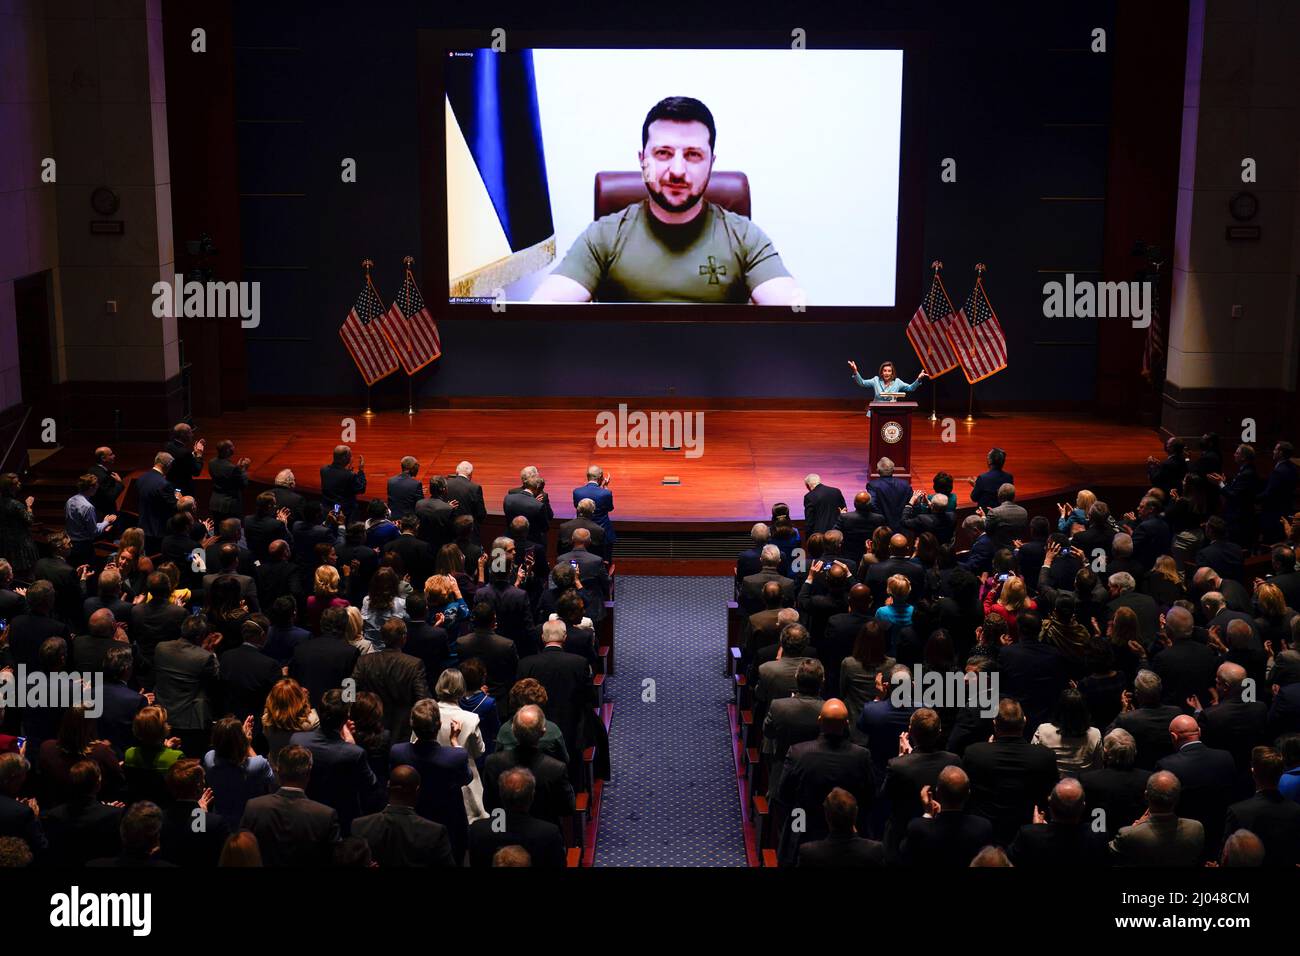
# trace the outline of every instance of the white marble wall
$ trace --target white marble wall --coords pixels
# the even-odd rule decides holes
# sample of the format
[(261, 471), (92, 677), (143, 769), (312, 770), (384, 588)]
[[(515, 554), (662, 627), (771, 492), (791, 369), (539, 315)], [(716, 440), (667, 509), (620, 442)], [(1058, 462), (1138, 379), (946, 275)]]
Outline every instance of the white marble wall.
[(0, 0), (0, 411), (22, 402), (15, 313), (14, 279), (58, 266), (55, 187), (40, 184), (40, 159), (52, 154), (46, 51), (46, 28), (40, 0)]
[[(58, 229), (58, 369), (63, 380), (162, 382), (179, 371), (176, 320), (152, 316), (152, 285), (161, 279), (169, 281), (174, 271), (161, 10), (159, 0), (46, 0), (44, 23), (53, 154), (58, 160), (58, 182), (55, 188)], [(122, 203), (113, 218), (125, 221), (124, 236), (91, 235), (90, 220), (103, 218), (90, 205), (90, 195), (97, 186), (110, 186)], [(106, 310), (109, 299), (118, 303), (115, 315)]]
[[(1300, 271), (1300, 4), (1288, 0), (1192, 0), (1190, 15), (1168, 357), (1168, 381), (1184, 389), (1295, 389), (1300, 313), (1296, 284)], [(1258, 196), (1261, 241), (1229, 241), (1224, 228), (1235, 223), (1228, 211), (1229, 198), (1243, 189)], [(1244, 185), (1240, 165), (1246, 156), (1257, 161), (1257, 182)], [(1241, 318), (1232, 318), (1233, 306), (1242, 306)]]

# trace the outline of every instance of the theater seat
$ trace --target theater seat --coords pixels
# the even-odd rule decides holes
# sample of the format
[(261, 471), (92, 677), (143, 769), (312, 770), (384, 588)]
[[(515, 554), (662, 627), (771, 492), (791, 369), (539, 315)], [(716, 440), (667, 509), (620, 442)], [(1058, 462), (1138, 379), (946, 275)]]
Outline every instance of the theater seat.
[[(594, 187), (594, 218), (598, 219), (622, 209), (645, 198), (647, 193), (640, 171), (602, 171), (596, 173)], [(714, 171), (705, 192), (705, 198), (747, 218), (751, 216), (750, 190), (747, 175), (738, 171)]]

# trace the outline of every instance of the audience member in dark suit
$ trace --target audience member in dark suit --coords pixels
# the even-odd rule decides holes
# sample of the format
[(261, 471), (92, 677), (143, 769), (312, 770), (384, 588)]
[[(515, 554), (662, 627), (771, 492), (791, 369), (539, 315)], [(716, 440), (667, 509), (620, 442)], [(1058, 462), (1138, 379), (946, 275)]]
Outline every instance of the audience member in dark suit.
[(1172, 531), (1163, 516), (1159, 501), (1155, 498), (1147, 496), (1142, 499), (1136, 516), (1137, 522), (1131, 534), (1133, 545), (1133, 558), (1139, 566), (1149, 571), (1159, 556), (1172, 553)]
[(592, 552), (599, 555), (606, 561), (610, 561), (610, 550), (607, 545), (604, 529), (592, 517), (595, 513), (595, 503), (589, 498), (582, 498), (577, 505), (576, 517), (560, 524), (558, 535), (558, 551), (561, 555), (572, 549), (572, 533), (579, 528), (585, 529), (590, 535), (589, 547)]
[(1122, 711), (1107, 730), (1122, 729), (1131, 735), (1135, 743), (1135, 766), (1150, 773), (1159, 761), (1174, 751), (1169, 732), (1170, 721), (1184, 712), (1181, 707), (1172, 703), (1164, 703), (1163, 682), (1153, 670), (1140, 670), (1135, 676), (1133, 692), (1125, 692)]
[(803, 479), (807, 490), (803, 501), (805, 521), (805, 533), (810, 536), (816, 533), (823, 533), (834, 528), (841, 512), (847, 509), (841, 490), (822, 483), (819, 475), (809, 474)]
[(407, 514), (415, 513), (418, 502), (424, 499), (423, 487), (417, 477), (420, 467), (419, 460), (411, 456), (404, 456), (399, 463), (400, 472), (387, 480), (387, 503), (390, 514), (394, 520), (399, 519)]
[(872, 564), (862, 564), (859, 569), (859, 576), (871, 589), (874, 604), (877, 609), (886, 605), (886, 591), (888, 579), (896, 574), (901, 574), (908, 578), (911, 585), (911, 599), (913, 603), (926, 594), (925, 570), (918, 562), (909, 560), (910, 547), (905, 534), (896, 533), (889, 538), (889, 557)]
[(828, 794), (823, 804), (823, 813), (828, 827), (825, 839), (802, 844), (799, 849), (797, 865), (801, 867), (854, 867), (875, 868), (885, 866), (885, 850), (881, 843), (857, 835), (858, 805), (851, 793), (836, 786)]
[[(68, 625), (53, 615), (56, 599), (55, 589), (49, 581), (38, 581), (28, 588), (26, 596), (28, 612), (10, 620), (8, 631), (8, 649), (14, 665), (23, 664), (30, 671), (39, 670), (39, 658), (40, 648), (49, 637), (71, 638), (71, 631)], [(183, 617), (183, 609), (179, 609)]]
[(90, 868), (174, 868), (174, 864), (163, 859), (159, 853), (164, 814), (158, 805), (145, 799), (131, 805), (122, 816), (119, 828), (121, 851), (116, 857), (91, 860), (85, 865)]
[(1226, 662), (1218, 667), (1214, 696), (1203, 709), (1200, 700), (1187, 702), (1194, 709), (1201, 728), (1201, 738), (1209, 748), (1225, 750), (1232, 754), (1240, 777), (1248, 780), (1251, 770), (1252, 749), (1268, 741), (1268, 706), (1261, 701), (1246, 701), (1242, 699), (1246, 670), (1237, 664)]
[(1268, 545), (1285, 539), (1281, 522), (1284, 517), (1289, 520), (1294, 511), (1296, 490), (1300, 480), (1300, 470), (1293, 459), (1295, 447), (1289, 442), (1281, 441), (1275, 444), (1272, 456), (1274, 464), (1264, 487), (1257, 496), (1256, 505), (1259, 511), (1259, 525), (1263, 542)]
[(1177, 777), (1181, 787), (1181, 810), (1187, 816), (1200, 821), (1205, 829), (1205, 854), (1212, 856), (1218, 853), (1226, 811), (1235, 796), (1239, 794), (1235, 764), (1229, 752), (1208, 748), (1200, 738), (1200, 729), (1194, 717), (1181, 715), (1171, 722), (1169, 730), (1176, 751), (1161, 759), (1156, 766), (1156, 771), (1169, 771)]
[(473, 465), (468, 460), (458, 463), (455, 474), (446, 476), (446, 496), (448, 501), (457, 503), (452, 511), (455, 517), (466, 515), (474, 520), (476, 528), (480, 528), (486, 518), (486, 512), (482, 486), (472, 481)]
[(215, 867), (230, 831), (229, 822), (208, 807), (213, 794), (205, 788), (205, 775), (200, 759), (182, 758), (174, 763), (166, 778), (167, 788), (173, 798), (171, 804), (164, 808), (159, 854), (162, 859), (180, 867), (203, 868)]
[(50, 556), (40, 558), (35, 564), (32, 574), (34, 580), (50, 582), (55, 591), (54, 613), (73, 631), (82, 627), (82, 607), (86, 596), (84, 591), (81, 574), (67, 562), (67, 558), (71, 552), (72, 544), (67, 534), (61, 530), (47, 535), (47, 545), (51, 552)]
[(182, 750), (192, 753), (203, 752), (208, 742), (207, 734), (215, 716), (214, 700), (218, 689), (219, 667), (217, 656), (211, 648), (209, 623), (205, 614), (199, 614), (183, 620), (179, 639), (159, 643), (155, 650), (153, 669), (156, 703), (166, 709), (170, 725), (183, 740)]
[(584, 716), (595, 704), (591, 681), (591, 669), (585, 659), (563, 649), (568, 632), (563, 621), (546, 621), (542, 629), (543, 648), (540, 653), (521, 659), (517, 669), (517, 679), (529, 677), (536, 679), (547, 691), (548, 701), (544, 709), (547, 719), (559, 726), (571, 755), (582, 754), (580, 743), (584, 740)]
[(902, 518), (903, 529), (914, 538), (926, 533), (933, 534), (940, 544), (947, 544), (952, 540), (955, 530), (953, 515), (948, 508), (948, 496), (940, 494), (928, 497), (924, 492), (918, 492), (904, 508)]
[(544, 490), (544, 480), (539, 477), (529, 479), (522, 490), (506, 495), (503, 501), (503, 511), (506, 522), (520, 516), (525, 517), (529, 523), (529, 540), (546, 548), (546, 537), (553, 514), (548, 497)]
[(176, 500), (180, 491), (165, 477), (173, 461), (171, 454), (162, 452), (155, 457), (154, 466), (135, 480), (138, 497), (139, 518), (140, 526), (146, 536), (145, 551), (151, 555), (158, 552), (169, 521), (176, 512)]
[(102, 780), (100, 767), (94, 760), (85, 759), (71, 765), (71, 788), (68, 801), (45, 812), (42, 821), (48, 844), (48, 856), (43, 859), (49, 865), (65, 867), (80, 867), (93, 859), (117, 856), (121, 848), (119, 826), (123, 811), (121, 807), (101, 802), (99, 796)]
[(787, 755), (773, 816), (774, 824), (780, 827), (778, 858), (781, 866), (796, 866), (801, 844), (823, 840), (828, 834), (826, 819), (815, 810), (822, 805), (832, 789), (842, 788), (858, 801), (857, 830), (865, 832), (867, 815), (875, 798), (876, 784), (870, 752), (850, 741), (848, 734), (848, 712), (842, 701), (832, 698), (823, 704), (819, 719), (820, 734), (817, 740), (792, 745)]
[(1147, 473), (1152, 486), (1161, 490), (1167, 497), (1171, 489), (1182, 488), (1183, 479), (1188, 471), (1188, 460), (1185, 454), (1185, 444), (1180, 438), (1170, 438), (1165, 446), (1168, 457), (1161, 461), (1152, 456), (1147, 458)]
[(520, 585), (526, 572), (525, 568), (516, 565), (508, 558), (507, 549), (513, 546), (513, 540), (502, 536), (493, 542), (493, 553), (488, 564), (488, 583), (479, 588), (473, 596), (472, 604), (489, 603), (494, 613), (496, 632), (512, 641), (520, 657), (536, 652), (532, 604), (527, 593)]
[(11, 752), (0, 754), (0, 837), (17, 837), (25, 840), (33, 854), (39, 856), (47, 849), (47, 839), (38, 816), (39, 808), (34, 798), (20, 796), (25, 793), (30, 764), (21, 754)]
[(917, 798), (926, 813), (910, 821), (900, 847), (902, 861), (920, 872), (957, 867), (968, 867), (979, 851), (995, 841), (993, 824), (985, 817), (966, 809), (971, 797), (972, 784), (967, 774), (960, 766), (950, 765), (939, 772), (936, 784), (923, 786)]
[(1107, 580), (1109, 599), (1106, 607), (1108, 619), (1121, 607), (1127, 607), (1132, 609), (1138, 617), (1139, 631), (1143, 645), (1149, 645), (1158, 637), (1160, 609), (1155, 600), (1149, 595), (1136, 590), (1136, 581), (1132, 575), (1126, 572), (1116, 572), (1109, 575)]
[(530, 812), (536, 818), (559, 825), (562, 818), (573, 815), (575, 798), (567, 767), (560, 761), (542, 752), (540, 746), (546, 727), (546, 719), (540, 706), (528, 705), (517, 710), (511, 721), (515, 746), (500, 749), (487, 757), (483, 775), (483, 796), (485, 809), (491, 811), (503, 806), (500, 790), (500, 779), (510, 768), (521, 767), (528, 769), (534, 776), (535, 793)]
[(228, 576), (235, 579), (238, 584), (240, 598), (251, 613), (261, 612), (256, 583), (252, 576), (238, 572), (240, 557), (239, 549), (234, 544), (225, 544), (221, 546), (218, 564), (208, 566), (215, 572), (203, 575), (201, 589), (205, 596), (209, 593), (215, 580), (222, 576)]
[(236, 460), (234, 456), (235, 446), (232, 441), (224, 440), (217, 445), (217, 454), (208, 464), (212, 485), (209, 511), (214, 521), (219, 522), (227, 517), (239, 518), (243, 516), (243, 495), (249, 481), (247, 470), (252, 461), (246, 457)]
[(1194, 561), (1197, 567), (1209, 567), (1225, 579), (1237, 581), (1243, 580), (1244, 571), (1245, 552), (1241, 545), (1230, 539), (1228, 526), (1222, 517), (1215, 515), (1205, 521), (1205, 529), (1207, 544), (1195, 553)]
[(418, 536), (436, 550), (446, 544), (452, 542), (454, 537), (453, 528), (456, 510), (448, 498), (447, 487), (447, 479), (441, 476), (432, 476), (429, 481), (429, 497), (417, 500), (413, 506), (412, 512), (419, 520)]
[[(278, 508), (274, 494), (268, 491), (258, 495), (255, 501), (255, 512), (251, 515), (245, 516), (242, 526), (249, 553), (255, 561), (264, 563), (268, 560), (271, 543), (277, 540), (286, 540), (290, 538), (289, 524), (292, 518), (288, 510)], [(256, 575), (256, 568), (244, 572)]]
[(525, 767), (516, 766), (505, 769), (497, 783), (500, 806), (504, 811), (504, 829), (496, 825), (496, 817), (478, 821), (470, 827), (469, 846), (469, 866), (486, 867), (491, 865), (497, 849), (508, 846), (521, 846), (527, 851), (534, 867), (559, 868), (565, 865), (564, 843), (559, 826), (535, 817), (529, 812), (535, 797), (536, 781), (532, 772)]
[(738, 601), (744, 579), (763, 570), (761, 562), (761, 554), (763, 547), (770, 542), (770, 530), (767, 524), (760, 522), (753, 525), (750, 532), (752, 547), (740, 553), (737, 557), (734, 576), (733, 598)]
[(1059, 781), (1053, 789), (1048, 801), (1048, 817), (1043, 817), (1040, 808), (1035, 808), (1033, 823), (1023, 826), (1008, 849), (1008, 855), (1015, 866), (1038, 868), (1107, 866), (1107, 843), (1102, 835), (1093, 831), (1087, 811), (1084, 788), (1077, 779), (1066, 777)]
[(853, 509), (839, 515), (836, 520), (835, 529), (840, 531), (844, 536), (843, 557), (856, 565), (861, 561), (874, 530), (885, 522), (884, 517), (876, 508), (869, 491), (863, 490), (855, 495)]
[(1156, 644), (1149, 666), (1162, 680), (1164, 702), (1181, 706), (1192, 696), (1209, 700), (1209, 692), (1215, 682), (1219, 659), (1217, 654), (1207, 646), (1193, 639), (1193, 619), (1191, 614), (1182, 607), (1173, 607), (1166, 614), (1165, 634), (1173, 642), (1166, 648)]
[(71, 661), (72, 669), (78, 671), (102, 671), (105, 655), (115, 646), (129, 646), (129, 642), (124, 628), (115, 621), (112, 611), (102, 607), (90, 615), (87, 625), (87, 633), (78, 635), (73, 639), (71, 647)]
[(996, 447), (990, 450), (987, 456), (988, 470), (977, 477), (968, 480), (972, 486), (971, 499), (976, 506), (989, 510), (998, 505), (998, 489), (1005, 484), (1014, 484), (1014, 479), (1012, 474), (1003, 470), (1006, 458), (1006, 452)]
[(1238, 445), (1234, 453), (1234, 461), (1239, 468), (1229, 482), (1222, 473), (1213, 473), (1207, 476), (1210, 481), (1216, 483), (1224, 503), (1223, 515), (1229, 539), (1245, 547), (1253, 547), (1259, 534), (1259, 518), (1256, 510), (1265, 485), (1256, 471), (1254, 447), (1245, 443)]
[(206, 447), (205, 439), (195, 440), (192, 427), (184, 422), (173, 427), (171, 438), (163, 447), (163, 452), (171, 456), (172, 460), (168, 464), (166, 470), (167, 480), (185, 496), (194, 496), (194, 479), (202, 473), (203, 457)]
[(313, 768), (306, 795), (336, 809), (341, 833), (348, 835), (352, 819), (378, 809), (382, 800), (378, 782), (364, 750), (353, 741), (347, 726), (351, 704), (344, 700), (342, 690), (332, 689), (324, 694), (317, 708), (320, 720), (319, 728), (296, 733), (290, 739), (290, 744), (304, 747), (312, 753)]
[(975, 744), (967, 747), (962, 759), (972, 789), (972, 809), (992, 821), (995, 838), (1002, 846), (1010, 845), (1020, 827), (1032, 821), (1033, 807), (1044, 805), (1059, 776), (1054, 752), (1048, 748), (1025, 740), (1025, 716), (1019, 702), (1005, 697), (1000, 703), (994, 722), (994, 738), (991, 742)]
[(1120, 828), (1139, 818), (1144, 813), (1146, 802), (1146, 785), (1151, 772), (1134, 766), (1137, 750), (1134, 739), (1128, 731), (1116, 728), (1107, 733), (1103, 741), (1103, 766), (1098, 769), (1083, 771), (1079, 776), (1087, 803), (1092, 812), (1103, 810), (1104, 836), (1108, 841), (1114, 838)]
[(1179, 778), (1173, 773), (1161, 771), (1151, 775), (1146, 786), (1147, 813), (1133, 824), (1121, 827), (1109, 845), (1111, 860), (1121, 866), (1189, 867), (1201, 865), (1206, 842), (1205, 829), (1200, 821), (1179, 816), (1177, 812), (1182, 793)]
[(96, 722), (99, 735), (108, 742), (120, 760), (126, 749), (134, 744), (132, 728), (135, 717), (147, 703), (147, 698), (139, 691), (129, 686), (134, 662), (134, 656), (130, 645), (122, 643), (109, 650), (103, 661), (104, 680), (102, 710)]
[(435, 556), (428, 543), (417, 536), (419, 525), (419, 518), (413, 514), (408, 514), (399, 520), (400, 535), (383, 546), (383, 553), (395, 553), (400, 557), (403, 567), (414, 585), (418, 581), (420, 587), (434, 571)]
[(383, 650), (359, 657), (353, 671), (357, 691), (368, 691), (376, 694), (382, 702), (386, 725), (394, 741), (407, 740), (410, 734), (409, 720), (411, 709), (416, 702), (431, 696), (424, 662), (418, 657), (405, 652), (408, 635), (407, 622), (395, 617), (387, 619), (381, 629)]
[(276, 792), (248, 800), (239, 828), (249, 830), (256, 836), (264, 866), (329, 866), (334, 846), (341, 838), (338, 811), (309, 798), (305, 791), (310, 784), (313, 767), (311, 751), (303, 746), (291, 745), (283, 748), (278, 755), (276, 770), (281, 785)]
[(875, 510), (882, 516), (884, 524), (894, 531), (899, 531), (903, 526), (903, 510), (914, 494), (913, 488), (906, 479), (894, 477), (895, 464), (891, 459), (883, 458), (877, 462), (876, 471), (878, 476), (869, 480), (866, 487)]
[(270, 544), (267, 557), (255, 571), (255, 579), (260, 605), (271, 608), (279, 598), (287, 596), (293, 600), (296, 606), (305, 606), (306, 597), (299, 569), (291, 560), (291, 546), (287, 540), (279, 539)]
[(930, 708), (920, 708), (912, 711), (904, 740), (899, 740), (898, 755), (888, 759), (881, 795), (888, 800), (890, 815), (884, 834), (884, 844), (888, 861), (898, 862), (902, 842), (910, 822), (923, 814), (927, 808), (922, 805), (920, 795), (924, 786), (935, 787), (941, 771), (948, 766), (960, 766), (961, 760), (957, 755), (941, 749), (942, 726), (938, 712)]
[(778, 792), (786, 754), (794, 744), (816, 739), (819, 732), (819, 720), (823, 702), (824, 669), (820, 661), (812, 658), (802, 659), (795, 672), (795, 693), (791, 696), (771, 700), (762, 723), (762, 753), (764, 762), (768, 765), (768, 798), (773, 799)]
[(416, 741), (395, 743), (390, 752), (390, 767), (410, 766), (418, 773), (421, 784), (415, 808), (420, 817), (443, 825), (447, 830), (454, 861), (464, 860), (468, 840), (468, 826), (463, 789), (473, 779), (466, 750), (460, 744), (460, 725), (454, 721), (450, 729), (449, 746), (441, 746), (439, 740), (442, 720), (437, 701), (424, 698), (411, 709), (410, 722)]
[(364, 470), (365, 456), (358, 456), (355, 473), (352, 468), (352, 451), (346, 444), (334, 447), (332, 464), (320, 467), (320, 476), (322, 503), (326, 511), (333, 511), (336, 504), (344, 520), (349, 520), (356, 508), (357, 497), (366, 491), (367, 482)]
[(345, 636), (347, 612), (341, 608), (330, 608), (321, 615), (321, 635), (298, 645), (289, 664), (289, 676), (306, 688), (314, 706), (318, 706), (323, 694), (328, 690), (341, 687), (344, 679), (351, 676), (361, 652), (349, 643)]
[(1265, 866), (1294, 868), (1300, 860), (1300, 803), (1286, 798), (1279, 792), (1279, 784), (1285, 768), (1283, 755), (1271, 747), (1259, 746), (1252, 752), (1251, 767), (1255, 792), (1252, 797), (1230, 805), (1227, 811), (1224, 832), (1227, 836), (1243, 829), (1255, 835), (1262, 842), (1265, 853), (1263, 862)]
[(369, 846), (374, 860), (381, 867), (453, 867), (458, 865), (452, 854), (447, 827), (419, 816), (416, 811), (421, 785), (419, 773), (411, 766), (399, 765), (391, 769), (388, 778), (388, 804), (382, 811), (355, 819), (352, 826), (353, 835), (364, 839)]
[(609, 488), (612, 475), (607, 475), (600, 466), (592, 465), (587, 468), (587, 483), (574, 489), (572, 497), (574, 505), (580, 516), (582, 512), (581, 504), (585, 500), (590, 500), (595, 508), (590, 516), (603, 530), (603, 549), (599, 546), (593, 545), (593, 549), (601, 552), (607, 561), (613, 561), (613, 551), (617, 536), (609, 515), (614, 509), (613, 495)]
[(1024, 537), (1028, 529), (1029, 515), (1025, 508), (1015, 502), (1015, 486), (1008, 483), (1000, 486), (997, 490), (997, 502), (994, 507), (986, 509), (985, 518), (986, 531), (993, 540), (995, 548), (1012, 548), (1015, 541)]
[(747, 614), (753, 614), (763, 609), (762, 588), (769, 582), (775, 582), (781, 587), (783, 606), (793, 606), (796, 598), (795, 582), (780, 572), (782, 558), (781, 551), (776, 545), (766, 544), (760, 552), (760, 564), (761, 570), (742, 579), (738, 599), (741, 609)]
[(90, 500), (98, 516), (118, 512), (118, 500), (126, 487), (120, 475), (113, 468), (117, 457), (110, 446), (101, 446), (95, 450), (95, 462), (86, 472), (97, 479), (97, 487)]
[[(494, 630), (497, 616), (491, 603), (485, 600), (480, 601), (477, 594), (471, 616), (472, 629), (470, 633), (458, 639), (455, 645), (457, 657), (462, 661), (477, 657), (483, 661), (487, 674), (489, 694), (499, 700), (505, 700), (514, 681), (519, 661), (518, 647), (515, 642)], [(486, 586), (477, 593), (482, 594), (491, 587)]]
[(283, 676), (280, 663), (266, 651), (268, 633), (257, 620), (245, 620), (241, 629), (241, 644), (229, 650), (220, 659), (220, 680), (222, 712), (231, 714), (241, 721), (250, 716), (260, 721), (267, 697), (274, 686)]
[(271, 491), (276, 500), (276, 511), (287, 510), (291, 513), (285, 523), (292, 527), (293, 523), (303, 519), (306, 500), (303, 495), (296, 491), (296, 479), (293, 472), (289, 469), (283, 469), (275, 475), (274, 486)]
[[(1035, 611), (1022, 611), (1017, 617), (1018, 640), (1001, 648), (998, 654), (998, 664), (1001, 677), (1001, 694), (1020, 701), (1028, 726), (1035, 728), (1049, 719), (1062, 691), (1069, 683), (1074, 665), (1066, 652), (1050, 641), (1040, 639), (1041, 620)], [(1061, 617), (1072, 604), (1072, 595), (1064, 595), (1053, 610), (1049, 625), (1061, 624)]]

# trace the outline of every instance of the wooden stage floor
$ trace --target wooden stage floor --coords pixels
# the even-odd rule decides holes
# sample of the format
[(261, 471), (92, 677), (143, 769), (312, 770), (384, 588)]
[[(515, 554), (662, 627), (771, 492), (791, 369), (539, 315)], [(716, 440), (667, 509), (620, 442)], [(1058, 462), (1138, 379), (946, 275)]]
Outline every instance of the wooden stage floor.
[[(703, 452), (698, 458), (654, 448), (597, 448), (596, 409), (455, 409), (423, 410), (412, 416), (393, 410), (367, 416), (355, 413), (354, 454), (365, 455), (370, 494), (380, 498), (402, 455), (412, 454), (421, 461), (420, 477), (450, 473), (462, 458), (474, 462), (474, 479), (484, 486), (488, 512), (499, 514), (506, 489), (517, 486), (520, 467), (535, 464), (547, 481), (556, 516), (572, 517), (571, 489), (585, 482), (585, 466), (594, 462), (612, 474), (616, 521), (644, 527), (735, 524), (765, 517), (775, 501), (789, 502), (793, 517), (802, 518), (803, 476), (816, 471), (827, 484), (840, 488), (848, 501), (867, 481), (867, 423), (862, 411), (703, 411)], [(1080, 416), (1004, 413), (967, 424), (956, 418), (955, 442), (942, 442), (942, 424), (917, 415), (913, 424), (913, 483), (928, 490), (935, 471), (946, 470), (957, 478), (960, 505), (970, 502), (964, 477), (984, 471), (986, 451), (994, 445), (1005, 449), (1021, 500), (1058, 494), (1078, 486), (1131, 486), (1145, 483), (1145, 457), (1161, 453), (1161, 443), (1154, 429)], [(324, 409), (261, 408), (197, 422), (211, 455), (217, 440), (234, 439), (238, 455), (252, 458), (251, 476), (269, 484), (280, 469), (291, 468), (303, 489), (318, 490), (318, 471), (341, 438), (345, 411)], [(665, 474), (680, 476), (680, 485), (662, 485)]]

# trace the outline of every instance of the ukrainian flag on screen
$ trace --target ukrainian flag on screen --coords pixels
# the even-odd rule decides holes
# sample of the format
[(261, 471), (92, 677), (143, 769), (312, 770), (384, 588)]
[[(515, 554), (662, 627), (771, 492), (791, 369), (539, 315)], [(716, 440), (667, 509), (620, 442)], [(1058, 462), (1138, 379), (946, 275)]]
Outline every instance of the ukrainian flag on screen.
[(496, 290), (546, 266), (556, 258), (555, 235), (549, 198), (532, 51), (497, 53), (487, 49), (447, 55), (446, 67), (446, 152), (450, 296), (493, 296)]

